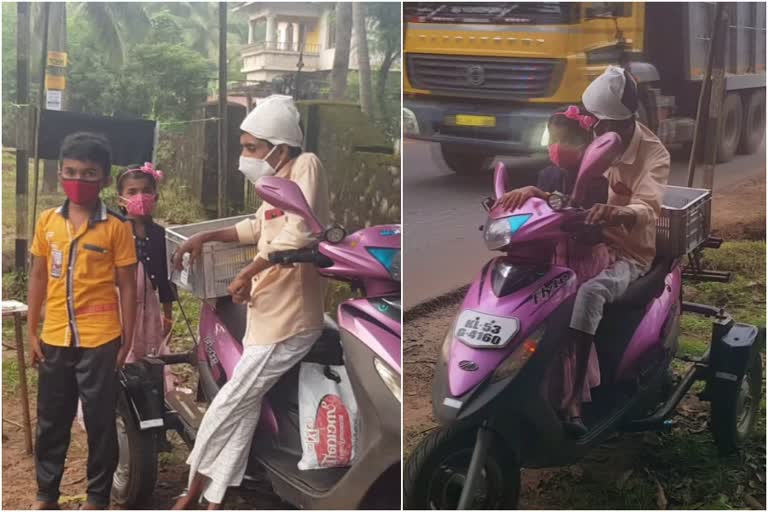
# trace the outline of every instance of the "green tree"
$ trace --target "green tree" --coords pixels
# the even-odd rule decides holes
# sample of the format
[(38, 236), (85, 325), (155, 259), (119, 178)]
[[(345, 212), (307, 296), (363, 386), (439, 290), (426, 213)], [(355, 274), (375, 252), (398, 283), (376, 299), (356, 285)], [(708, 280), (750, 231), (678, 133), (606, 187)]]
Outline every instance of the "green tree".
[(387, 115), (388, 108), (387, 101), (387, 85), (391, 69), (399, 60), (401, 53), (401, 24), (400, 11), (392, 8), (390, 4), (381, 2), (367, 3), (367, 8), (369, 19), (368, 33), (371, 52), (383, 55), (382, 62), (377, 73), (374, 95), (378, 103), (380, 116)]
[(164, 121), (189, 119), (198, 109), (200, 105), (205, 99), (208, 88), (208, 80), (214, 71), (210, 63), (198, 53), (180, 44), (158, 42), (138, 45), (129, 54), (128, 63), (122, 70), (113, 88), (114, 98), (119, 99), (114, 108), (114, 115), (145, 117)]
[(144, 40), (151, 26), (149, 17), (146, 11), (145, 4), (126, 2), (99, 2), (87, 1), (77, 3), (77, 13), (85, 16), (90, 21), (90, 28), (95, 38), (100, 44), (103, 51), (108, 53), (110, 61), (119, 64), (123, 63), (132, 45)]
[(16, 35), (16, 3), (2, 3), (2, 10), (2, 134), (3, 145), (15, 146), (15, 134), (13, 130), (16, 108), (12, 105), (16, 100), (16, 74), (17, 70)]
[(336, 36), (334, 58), (333, 66), (330, 77), (330, 100), (340, 100), (344, 99), (344, 94), (346, 90), (351, 41), (352, 23), (352, 5), (348, 2), (337, 2), (335, 8), (335, 16)]

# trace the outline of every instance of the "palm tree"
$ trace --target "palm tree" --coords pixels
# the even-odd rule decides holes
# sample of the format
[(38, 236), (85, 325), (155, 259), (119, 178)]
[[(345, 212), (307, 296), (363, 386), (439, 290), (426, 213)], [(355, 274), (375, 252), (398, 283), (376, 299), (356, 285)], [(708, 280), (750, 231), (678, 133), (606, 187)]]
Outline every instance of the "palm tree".
[(380, 113), (384, 111), (386, 100), (386, 87), (391, 67), (400, 59), (401, 47), (401, 24), (400, 13), (385, 2), (376, 2), (367, 4), (367, 9), (370, 16), (370, 29), (368, 33), (373, 51), (383, 56), (377, 75), (375, 97), (378, 101)]
[(109, 52), (110, 60), (117, 65), (122, 64), (132, 44), (144, 39), (148, 33), (151, 26), (149, 17), (146, 10), (146, 4), (126, 2), (91, 2), (87, 1), (77, 3), (77, 13), (88, 17), (95, 32), (95, 37), (102, 45), (105, 51)]
[(353, 5), (353, 21), (357, 51), (359, 74), (359, 83), (361, 110), (368, 115), (372, 110), (372, 101), (371, 74), (366, 29), (365, 4), (356, 1)]
[(334, 61), (330, 79), (331, 84), (330, 97), (331, 100), (341, 100), (345, 97), (350, 52), (352, 25), (352, 7), (350, 3), (346, 2), (338, 2), (335, 9), (336, 19), (336, 39), (334, 57)]

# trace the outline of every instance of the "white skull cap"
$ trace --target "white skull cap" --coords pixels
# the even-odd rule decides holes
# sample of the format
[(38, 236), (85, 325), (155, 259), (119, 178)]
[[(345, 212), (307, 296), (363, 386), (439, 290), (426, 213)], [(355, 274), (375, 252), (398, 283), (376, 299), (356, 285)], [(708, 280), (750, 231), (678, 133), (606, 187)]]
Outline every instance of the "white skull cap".
[(267, 140), (274, 145), (285, 144), (295, 147), (301, 147), (303, 142), (303, 135), (300, 125), (300, 116), (292, 97), (284, 95), (271, 95), (271, 96), (257, 100), (257, 106), (248, 114), (240, 125), (240, 129), (259, 139)]
[(586, 110), (600, 120), (623, 120), (631, 118), (634, 114), (622, 101), (625, 91), (627, 77), (623, 69), (617, 66), (609, 66), (604, 72), (588, 85), (582, 95), (582, 102)]

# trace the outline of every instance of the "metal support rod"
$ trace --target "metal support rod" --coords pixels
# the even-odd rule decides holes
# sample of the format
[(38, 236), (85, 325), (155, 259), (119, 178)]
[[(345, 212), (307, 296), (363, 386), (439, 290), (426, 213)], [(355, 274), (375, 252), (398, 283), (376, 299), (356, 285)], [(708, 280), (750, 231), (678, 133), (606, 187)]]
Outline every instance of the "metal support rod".
[(21, 107), (19, 121), (24, 120), (24, 122), (17, 122), (16, 181), (16, 218), (15, 249), (15, 263), (14, 267), (17, 272), (24, 272), (26, 268), (28, 232), (28, 198), (29, 172), (28, 152), (30, 144), (28, 127), (29, 123), (28, 107), (29, 95), (29, 59), (30, 37), (30, 2), (18, 2), (17, 7), (17, 92), (16, 101)]
[(714, 171), (718, 157), (718, 144), (721, 133), (723, 114), (723, 106), (725, 95), (725, 57), (729, 20), (725, 5), (721, 1), (718, 5), (719, 15), (715, 33), (718, 37), (713, 42), (714, 55), (707, 113), (704, 166), (702, 184), (705, 189), (713, 189), (714, 183)]
[(479, 428), (475, 445), (457, 508), (459, 510), (464, 510), (471, 509), (473, 504), (474, 492), (486, 461), (487, 455), (492, 439), (492, 433), (484, 423)]
[(222, 1), (219, 5), (219, 73), (218, 77), (219, 95), (219, 108), (218, 143), (219, 147), (218, 156), (218, 217), (225, 217), (228, 213), (227, 190), (228, 158), (227, 130), (228, 126), (227, 89), (227, 3)]
[(30, 231), (35, 228), (39, 189), (39, 131), (41, 115), (45, 103), (45, 79), (47, 63), (47, 57), (50, 7), (50, 2), (42, 2), (43, 10), (42, 41), (40, 79), (40, 87), (38, 97), (38, 103), (34, 128), (34, 179), (33, 202), (31, 216)]
[[(628, 432), (635, 431), (636, 432), (663, 428), (663, 422), (670, 416), (692, 386), (696, 381), (705, 378), (706, 374), (705, 368), (699, 364), (694, 364), (689, 370), (664, 404), (656, 413), (651, 416), (630, 422), (627, 426), (621, 429)], [(706, 354), (702, 359), (708, 358), (709, 349)]]
[(17, 358), (22, 406), (26, 454), (33, 454), (32, 433), (29, 405), (29, 399), (27, 385), (26, 368), (21, 313), (14, 313), (15, 335)]
[(714, 60), (716, 45), (719, 41), (718, 34), (724, 7), (721, 2), (716, 5), (716, 14), (714, 23), (712, 29), (712, 33), (708, 55), (706, 73), (703, 78), (698, 102), (696, 120), (691, 151), (689, 158), (687, 187), (692, 187), (694, 181), (696, 162), (696, 157), (701, 137), (701, 126), (704, 112), (708, 110), (712, 71)]

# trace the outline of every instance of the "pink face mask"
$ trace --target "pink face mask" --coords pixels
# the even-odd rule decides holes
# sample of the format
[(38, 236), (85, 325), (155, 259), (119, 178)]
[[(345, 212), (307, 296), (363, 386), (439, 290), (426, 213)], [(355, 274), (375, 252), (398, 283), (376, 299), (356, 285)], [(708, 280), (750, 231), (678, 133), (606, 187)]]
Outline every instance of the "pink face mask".
[(555, 143), (548, 146), (549, 158), (554, 164), (562, 169), (574, 171), (578, 169), (582, 156), (582, 151), (569, 146), (564, 146), (558, 143)]
[(125, 206), (128, 214), (134, 216), (146, 216), (151, 214), (156, 204), (156, 197), (154, 194), (150, 194), (140, 193), (142, 194), (137, 194), (130, 197), (121, 197), (126, 202)]

